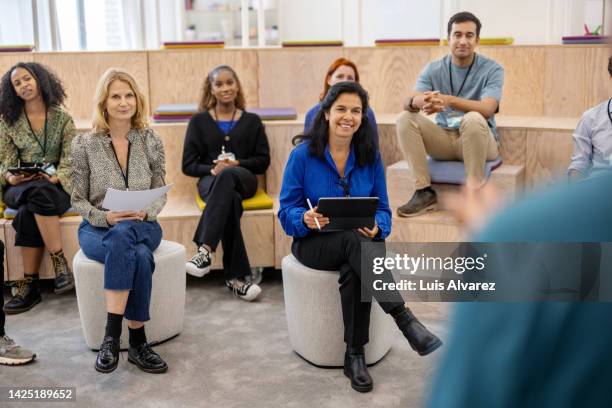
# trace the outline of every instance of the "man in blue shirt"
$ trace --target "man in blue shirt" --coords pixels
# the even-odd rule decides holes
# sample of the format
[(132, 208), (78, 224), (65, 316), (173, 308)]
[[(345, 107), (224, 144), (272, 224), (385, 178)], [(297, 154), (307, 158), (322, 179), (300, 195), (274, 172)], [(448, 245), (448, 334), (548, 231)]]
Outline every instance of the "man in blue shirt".
[[(498, 63), (474, 52), (479, 40), (481, 24), (477, 17), (467, 11), (453, 15), (448, 23), (448, 37), (451, 53), (440, 60), (432, 62), (422, 71), (416, 83), (414, 96), (407, 98), (404, 105), (405, 111), (397, 119), (397, 130), (399, 143), (415, 177), (416, 190), (409, 202), (397, 209), (398, 215), (402, 217), (412, 217), (436, 208), (437, 198), (431, 184), (427, 163), (427, 154), (437, 160), (464, 160), (467, 176), (479, 181), (484, 179), (485, 161), (495, 159), (499, 155), (497, 134), (494, 117), (501, 99), (504, 79), (504, 70)], [(436, 113), (436, 124), (421, 114), (421, 110), (428, 115)]]
[[(578, 179), (609, 169), (612, 164), (612, 99), (605, 101), (589, 110), (584, 113), (573, 135), (574, 143), (574, 150), (571, 162), (568, 168), (568, 176), (572, 179)], [(612, 56), (608, 63), (608, 70), (612, 78)]]

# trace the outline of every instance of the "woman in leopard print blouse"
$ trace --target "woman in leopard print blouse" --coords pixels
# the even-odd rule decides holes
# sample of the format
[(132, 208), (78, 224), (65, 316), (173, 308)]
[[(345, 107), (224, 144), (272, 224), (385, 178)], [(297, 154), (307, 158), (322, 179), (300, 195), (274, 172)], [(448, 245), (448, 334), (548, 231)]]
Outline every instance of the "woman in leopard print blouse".
[(124, 70), (111, 68), (102, 75), (97, 87), (92, 132), (78, 136), (73, 140), (72, 151), (73, 155), (72, 178), (74, 185), (71, 202), (84, 218), (78, 232), (79, 243), (85, 255), (91, 259), (104, 263), (104, 284), (107, 312), (106, 333), (97, 357), (95, 367), (98, 372), (109, 373), (117, 367), (119, 355), (119, 343), (124, 315), (128, 321), (129, 333), (128, 360), (146, 372), (159, 373), (167, 371), (167, 365), (159, 355), (152, 350), (146, 340), (144, 322), (150, 320), (149, 311), (152, 283), (152, 276), (155, 266), (152, 252), (160, 245), (162, 234), (161, 228), (155, 218), (166, 202), (165, 196), (147, 208), (136, 211), (108, 211), (102, 205), (107, 188), (122, 190), (146, 190), (164, 185), (165, 166), (163, 145), (158, 135), (148, 127), (146, 101), (134, 78)]

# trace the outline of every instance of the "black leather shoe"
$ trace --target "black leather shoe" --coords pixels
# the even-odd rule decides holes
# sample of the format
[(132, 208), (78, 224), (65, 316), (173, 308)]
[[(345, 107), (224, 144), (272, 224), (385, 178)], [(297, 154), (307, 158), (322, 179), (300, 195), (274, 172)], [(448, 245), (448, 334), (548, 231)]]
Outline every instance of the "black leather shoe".
[(419, 355), (424, 356), (429, 354), (434, 351), (442, 345), (442, 341), (435, 335), (428, 330), (413, 314), (407, 307), (405, 311), (396, 316), (395, 319), (398, 326), (411, 345), (412, 349), (416, 351)]
[(42, 300), (40, 290), (38, 284), (38, 279), (32, 279), (31, 277), (27, 277), (16, 282), (17, 293), (5, 304), (3, 309), (6, 314), (16, 314), (28, 311)]
[(157, 353), (152, 350), (149, 344), (146, 342), (134, 348), (130, 346), (128, 349), (128, 361), (134, 364), (144, 371), (150, 373), (163, 373), (167, 371), (168, 367), (167, 365)]
[(109, 373), (115, 370), (117, 367), (119, 359), (119, 352), (120, 348), (119, 339), (115, 339), (110, 336), (106, 336), (101, 345), (96, 359), (95, 368), (98, 372), (105, 373)]
[(368, 371), (365, 360), (365, 356), (363, 352), (359, 354), (351, 354), (348, 349), (345, 354), (344, 369), (344, 373), (351, 381), (351, 387), (358, 392), (370, 392), (373, 388), (373, 381)]
[(397, 213), (399, 217), (413, 217), (426, 213), (424, 212), (432, 211), (437, 209), (437, 196), (435, 191), (430, 188), (424, 188), (415, 192), (409, 202), (397, 208)]
[(54, 286), (54, 292), (57, 294), (62, 294), (71, 290), (75, 287), (74, 277), (62, 250), (58, 254), (50, 254), (52, 261), (55, 275)]

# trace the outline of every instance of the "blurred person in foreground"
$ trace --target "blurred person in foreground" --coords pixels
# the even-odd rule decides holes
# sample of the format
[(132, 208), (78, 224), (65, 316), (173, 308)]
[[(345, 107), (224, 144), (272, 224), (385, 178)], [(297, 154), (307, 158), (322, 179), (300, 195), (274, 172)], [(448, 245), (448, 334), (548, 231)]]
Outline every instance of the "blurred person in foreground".
[[(612, 406), (612, 397), (608, 385), (612, 377), (612, 326), (608, 323), (612, 312), (612, 303), (523, 302), (519, 303), (462, 303), (456, 307), (446, 354), (442, 358), (434, 379), (427, 406), (431, 408), (467, 407), (471, 408), (488, 407), (597, 407)], [(495, 216), (482, 229), (477, 226), (497, 204), (496, 196), (489, 186), (482, 189), (467, 188), (464, 196), (465, 204), (460, 214), (466, 223), (481, 230), (473, 235), (473, 242), (554, 242), (583, 243), (612, 241), (612, 172), (608, 172), (575, 184), (558, 186), (535, 194), (506, 208)], [(588, 259), (592, 269), (596, 268), (601, 259)]]

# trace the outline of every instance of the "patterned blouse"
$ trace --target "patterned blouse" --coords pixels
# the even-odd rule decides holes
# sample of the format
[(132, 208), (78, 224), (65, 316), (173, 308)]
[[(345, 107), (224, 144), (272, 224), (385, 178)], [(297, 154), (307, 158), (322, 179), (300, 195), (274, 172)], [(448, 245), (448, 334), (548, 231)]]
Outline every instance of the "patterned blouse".
[[(101, 207), (108, 187), (122, 191), (126, 189), (122, 171), (117, 161), (111, 142), (110, 134), (89, 132), (75, 137), (72, 146), (72, 170), (71, 174), (74, 186), (72, 193), (71, 200), (73, 207), (79, 211), (83, 218), (93, 225), (99, 227), (109, 227), (106, 220), (107, 210)], [(160, 187), (165, 184), (165, 160), (163, 143), (157, 133), (149, 128), (141, 130), (135, 129), (130, 130), (127, 136), (131, 145), (128, 166), (128, 185), (130, 190), (143, 190)], [(147, 214), (147, 221), (154, 221), (166, 202), (165, 194), (145, 210)]]
[[(72, 117), (60, 107), (50, 107), (48, 111), (47, 124), (46, 158), (43, 154), (44, 138), (44, 126), (39, 132), (35, 132), (36, 141), (30, 129), (26, 115), (22, 113), (16, 122), (10, 127), (4, 120), (0, 119), (0, 187), (5, 187), (7, 183), (5, 177), (8, 168), (18, 166), (20, 161), (24, 163), (59, 163), (57, 167), (57, 175), (64, 190), (69, 194), (73, 191), (70, 176), (71, 156), (70, 151), (73, 138), (75, 134), (75, 127)], [(2, 192), (0, 188), (0, 201)]]

